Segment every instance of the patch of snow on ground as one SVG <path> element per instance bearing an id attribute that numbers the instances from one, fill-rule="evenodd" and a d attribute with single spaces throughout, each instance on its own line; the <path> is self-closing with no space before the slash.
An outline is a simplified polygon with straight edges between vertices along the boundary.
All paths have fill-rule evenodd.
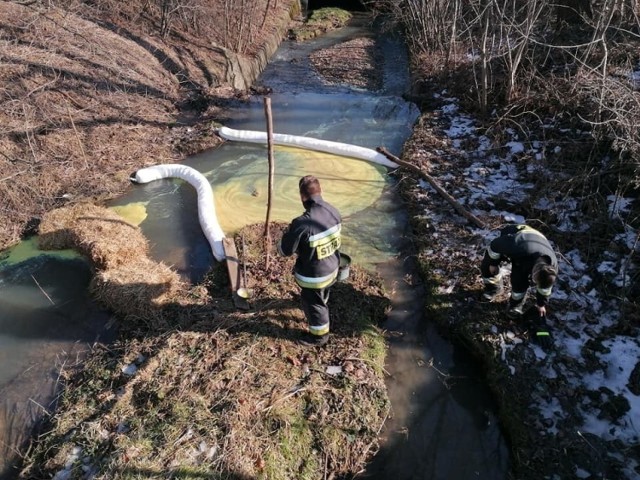
<path id="1" fill-rule="evenodd" d="M 525 150 L 524 144 L 521 142 L 511 141 L 506 143 L 506 146 L 509 147 L 511 155 L 512 154 L 516 154 L 524 152 Z"/>
<path id="2" fill-rule="evenodd" d="M 576 473 L 575 471 L 576 477 L 577 478 L 582 479 L 586 479 L 592 476 L 591 475 L 589 472 L 588 472 L 578 467 L 576 467 Z"/>
<path id="3" fill-rule="evenodd" d="M 552 201 L 548 199 L 541 198 L 534 207 L 539 210 L 550 210 L 557 215 L 558 221 L 556 228 L 562 232 L 584 232 L 588 231 L 590 227 L 585 221 L 584 214 L 578 209 L 578 200 L 572 198 L 568 198 L 558 201 Z"/>
<path id="4" fill-rule="evenodd" d="M 503 196 L 511 203 L 518 203 L 523 201 L 526 197 L 526 193 L 525 188 L 531 188 L 531 185 L 522 184 L 518 182 L 518 174 L 516 165 L 503 162 L 496 158 L 488 164 L 474 163 L 463 173 L 469 180 L 470 202 L 472 204 L 479 200 L 490 201 L 490 197 Z"/>
<path id="5" fill-rule="evenodd" d="M 630 375 L 640 359 L 640 338 L 620 335 L 602 341 L 599 334 L 618 325 L 621 317 L 620 296 L 603 297 L 591 277 L 597 273 L 611 285 L 620 286 L 628 285 L 630 277 L 637 274 L 637 268 L 627 260 L 640 244 L 639 233 L 624 223 L 624 216 L 629 210 L 631 200 L 611 195 L 608 199 L 610 215 L 623 219 L 624 231 L 614 237 L 615 250 L 602 253 L 601 258 L 585 260 L 578 249 L 560 253 L 560 275 L 552 297 L 553 310 L 549 322 L 553 332 L 554 350 L 547 352 L 538 345 L 524 341 L 511 332 L 504 333 L 494 332 L 499 342 L 502 360 L 514 375 L 518 370 L 509 360 L 513 349 L 530 348 L 543 376 L 550 379 L 563 378 L 567 388 L 577 392 L 589 391 L 591 395 L 577 396 L 572 404 L 583 423 L 581 431 L 596 435 L 605 440 L 617 440 L 623 443 L 622 451 L 640 443 L 640 397 L 629 391 Z M 476 160 L 464 171 L 468 191 L 460 201 L 473 207 L 476 213 L 502 216 L 505 221 L 524 222 L 524 217 L 494 208 L 494 199 L 501 196 L 516 205 L 528 198 L 527 191 L 533 187 L 524 183 L 512 155 L 526 151 L 515 131 L 510 131 L 511 138 L 503 145 L 508 150 L 504 157 L 489 153 L 492 149 L 491 141 L 486 136 L 477 136 L 473 118 L 462 114 L 455 99 L 448 98 L 449 103 L 442 108 L 443 117 L 450 125 L 443 130 L 452 139 L 475 138 L 478 148 L 468 154 Z M 560 199 L 539 198 L 534 208 L 551 212 L 558 219 L 553 229 L 568 233 L 587 232 L 590 227 L 577 199 L 567 196 Z M 564 411 L 562 402 L 541 392 L 534 395 L 532 408 L 537 408 L 546 434 L 558 433 L 558 421 L 572 412 Z M 638 480 L 637 462 L 621 460 L 628 478 Z M 628 404 L 628 411 L 620 415 L 604 411 L 613 401 L 619 406 Z M 592 478 L 595 472 L 590 472 L 582 465 L 575 470 L 575 478 Z M 541 142 L 534 142 L 529 152 L 535 159 L 545 147 Z M 469 257 L 479 262 L 484 250 L 477 248 L 468 251 Z M 485 244 L 489 243 L 499 232 L 483 232 Z M 443 220 L 443 216 L 432 216 L 425 211 L 434 225 Z M 551 149 L 556 155 L 562 152 L 560 145 Z M 640 69 L 633 78 L 640 83 Z M 422 181 L 421 187 L 430 188 Z M 454 145 L 460 147 L 463 141 Z"/>
<path id="6" fill-rule="evenodd" d="M 476 128 L 473 121 L 469 116 L 459 115 L 452 119 L 451 124 L 449 128 L 444 131 L 449 137 L 453 139 L 460 138 L 475 132 Z"/>
<path id="7" fill-rule="evenodd" d="M 554 397 L 547 400 L 538 398 L 538 407 L 541 411 L 542 418 L 546 419 L 549 426 L 546 427 L 546 433 L 554 435 L 558 433 L 558 430 L 555 424 L 557 420 L 563 418 L 562 408 L 558 399 Z"/>
<path id="8" fill-rule="evenodd" d="M 609 213 L 611 217 L 617 216 L 623 213 L 628 213 L 630 207 L 633 202 L 633 199 L 625 198 L 615 195 L 608 195 L 607 199 L 609 206 Z"/>
<path id="9" fill-rule="evenodd" d="M 615 242 L 624 246 L 630 251 L 640 248 L 640 233 L 636 231 L 631 227 L 625 224 L 625 232 L 619 234 L 614 237 Z"/>
<path id="10" fill-rule="evenodd" d="M 635 70 L 637 71 L 632 71 L 630 74 L 630 79 L 634 87 L 634 88 L 639 89 L 640 87 L 640 70 Z"/>
<path id="11" fill-rule="evenodd" d="M 598 435 L 607 440 L 621 440 L 629 444 L 637 444 L 640 440 L 640 398 L 629 391 L 627 386 L 631 372 L 640 357 L 640 345 L 637 339 L 624 336 L 618 336 L 601 342 L 609 353 L 597 353 L 605 369 L 593 373 L 584 377 L 583 381 L 590 389 L 596 391 L 604 387 L 618 395 L 622 395 L 629 403 L 629 409 L 626 414 L 614 423 L 608 422 L 596 421 L 592 418 L 588 418 L 582 430 Z"/>

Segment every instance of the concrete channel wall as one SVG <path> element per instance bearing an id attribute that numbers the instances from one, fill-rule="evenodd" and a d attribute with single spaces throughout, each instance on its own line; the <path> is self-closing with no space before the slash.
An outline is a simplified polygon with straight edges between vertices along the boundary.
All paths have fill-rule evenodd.
<path id="1" fill-rule="evenodd" d="M 224 77 L 224 82 L 237 89 L 244 90 L 250 87 L 255 81 L 264 69 L 272 56 L 286 37 L 291 20 L 295 18 L 301 14 L 301 6 L 298 0 L 292 6 L 287 16 L 283 17 L 277 25 L 270 37 L 266 39 L 263 45 L 256 54 L 250 57 L 247 56 L 234 54 L 228 51 L 225 52 L 226 62 L 226 71 Z"/>

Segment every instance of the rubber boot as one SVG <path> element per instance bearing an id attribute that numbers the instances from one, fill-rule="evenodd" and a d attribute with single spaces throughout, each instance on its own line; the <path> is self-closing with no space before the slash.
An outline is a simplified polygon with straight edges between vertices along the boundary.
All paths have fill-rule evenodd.
<path id="1" fill-rule="evenodd" d="M 301 345 L 309 347 L 323 347 L 328 343 L 329 339 L 329 334 L 319 335 L 314 335 L 310 333 L 305 333 L 302 338 L 299 339 L 298 342 Z"/>
<path id="2" fill-rule="evenodd" d="M 503 286 L 502 279 L 498 277 L 497 281 L 494 276 L 493 278 L 483 278 L 484 286 L 484 290 L 481 297 L 481 301 L 486 302 L 491 302 L 495 300 L 497 296 L 503 292 Z"/>
<path id="3" fill-rule="evenodd" d="M 508 312 L 508 316 L 512 318 L 519 318 L 523 316 L 524 308 L 526 300 L 526 295 L 520 300 L 515 300 L 512 298 L 510 298 L 509 303 Z"/>

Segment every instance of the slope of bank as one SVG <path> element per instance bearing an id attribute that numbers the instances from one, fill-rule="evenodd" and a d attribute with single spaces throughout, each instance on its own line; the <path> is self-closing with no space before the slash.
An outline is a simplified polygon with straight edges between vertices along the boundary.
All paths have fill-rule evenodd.
<path id="1" fill-rule="evenodd" d="M 170 268 L 149 258 L 149 245 L 138 227 L 125 223 L 111 210 L 84 203 L 46 213 L 40 227 L 42 248 L 74 248 L 86 255 L 96 271 L 90 286 L 93 296 L 120 318 L 120 339 L 111 346 L 96 346 L 83 365 L 61 372 L 66 384 L 57 409 L 29 451 L 20 478 L 147 478 L 168 475 L 177 478 L 313 479 L 355 475 L 378 447 L 378 434 L 390 410 L 383 375 L 385 352 L 384 337 L 375 325 L 383 319 L 389 304 L 378 279 L 354 266 L 348 283 L 339 283 L 332 288 L 331 309 L 333 321 L 331 343 L 320 349 L 297 343 L 307 331 L 306 320 L 298 304 L 298 288 L 290 273 L 295 259 L 264 255 L 263 224 L 243 229 L 236 242 L 253 284 L 250 311 L 239 311 L 231 299 L 225 264 L 217 264 L 200 286 L 186 286 Z M 271 233 L 279 238 L 286 225 L 272 224 Z"/>
<path id="2" fill-rule="evenodd" d="M 498 402 L 502 426 L 511 443 L 513 464 L 512 477 L 521 480 L 572 478 L 607 478 L 636 479 L 640 474 L 640 456 L 637 420 L 640 416 L 640 320 L 637 313 L 637 288 L 638 200 L 618 192 L 577 194 L 579 162 L 572 160 L 589 145 L 589 132 L 566 128 L 561 121 L 547 123 L 544 131 L 529 130 L 526 137 L 516 129 L 495 130 L 493 135 L 481 118 L 474 117 L 455 94 L 466 94 L 464 63 L 455 76 L 430 76 L 414 65 L 415 84 L 421 86 L 422 113 L 403 152 L 402 159 L 429 174 L 486 227 L 480 229 L 458 213 L 428 182 L 411 171 L 400 169 L 402 193 L 411 211 L 411 222 L 423 276 L 429 288 L 426 317 L 436 322 L 444 334 L 473 353 L 485 369 L 487 380 Z M 507 294 L 491 305 L 478 303 L 483 288 L 478 268 L 486 247 L 502 225 L 515 222 L 527 222 L 546 234 L 560 255 L 560 277 L 550 304 L 549 324 L 553 345 L 544 348 L 533 341 L 535 309 L 518 322 L 506 316 Z M 314 64 L 325 78 L 335 83 L 358 81 L 355 72 L 347 80 L 343 72 L 349 65 L 368 64 L 371 72 L 380 71 L 372 45 L 359 44 L 362 50 L 331 49 L 314 58 Z M 590 202 L 605 204 L 605 211 L 592 210 L 592 215 L 584 215 L 579 205 Z"/>
<path id="3" fill-rule="evenodd" d="M 606 224 L 596 211 L 586 216 L 580 207 L 585 201 L 570 185 L 580 181 L 563 149 L 585 136 L 584 132 L 563 133 L 561 124 L 552 132 L 531 132 L 524 139 L 516 129 L 508 129 L 499 136 L 488 135 L 481 119 L 466 111 L 449 87 L 434 81 L 427 104 L 402 157 L 432 175 L 462 205 L 485 223 L 485 229 L 470 224 L 422 178 L 404 179 L 403 190 L 411 211 L 423 274 L 430 287 L 427 311 L 445 334 L 474 353 L 485 368 L 487 381 L 495 394 L 504 431 L 511 441 L 514 464 L 513 477 L 522 480 L 572 478 L 604 478 L 637 479 L 640 474 L 639 438 L 637 420 L 640 416 L 640 325 L 632 278 L 637 277 L 637 200 L 612 193 L 601 198 L 608 206 Z M 525 222 L 545 233 L 559 254 L 560 272 L 549 307 L 548 323 L 552 340 L 549 346 L 535 343 L 536 309 L 529 309 L 521 320 L 507 317 L 508 290 L 494 304 L 479 303 L 482 287 L 479 266 L 486 247 L 504 224 Z M 600 195 L 590 191 L 587 199 Z M 527 307 L 534 305 L 530 294 Z M 506 279 L 510 269 L 503 268 Z"/>
<path id="4" fill-rule="evenodd" d="M 131 172 L 146 165 L 179 161 L 186 155 L 217 145 L 220 139 L 211 133 L 207 121 L 224 121 L 224 106 L 234 100 L 236 93 L 250 86 L 286 34 L 293 17 L 299 14 L 297 1 L 287 0 L 261 11 L 269 2 L 256 2 L 250 13 L 256 18 L 242 17 L 252 27 L 250 45 L 232 43 L 234 32 L 225 31 L 222 12 L 206 11 L 200 13 L 210 23 L 181 28 L 179 23 L 163 32 L 158 31 L 158 14 L 142 3 L 68 2 L 62 7 L 55 4 L 0 2 L 0 172 L 0 250 L 15 243 L 35 226 L 45 211 L 84 199 L 99 200 L 116 196 L 127 186 L 127 179 Z M 240 54 L 222 45 L 230 43 L 242 48 Z M 205 27 L 208 36 L 198 36 L 195 27 Z"/>

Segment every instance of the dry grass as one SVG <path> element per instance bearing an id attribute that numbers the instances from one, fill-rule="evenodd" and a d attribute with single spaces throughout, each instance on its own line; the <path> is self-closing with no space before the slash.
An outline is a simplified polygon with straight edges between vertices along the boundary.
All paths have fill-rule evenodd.
<path id="1" fill-rule="evenodd" d="M 208 128 L 208 121 L 224 119 L 221 106 L 235 91 L 225 89 L 231 52 L 219 47 L 223 40 L 233 43 L 232 32 L 221 40 L 225 16 L 209 2 L 198 2 L 198 8 L 210 9 L 193 20 L 208 22 L 201 32 L 192 25 L 176 23 L 165 37 L 158 35 L 156 13 L 149 2 L 114 2 L 102 0 L 95 2 L 39 2 L 29 5 L 3 1 L 0 10 L 0 174 L 0 250 L 12 245 L 46 212 L 64 205 L 70 200 L 98 201 L 116 196 L 126 190 L 130 173 L 144 166 L 179 161 L 185 155 L 218 145 L 220 141 Z M 293 1 L 277 2 L 278 8 L 270 8 L 266 19 L 258 8 L 251 9 L 256 17 L 243 19 L 252 22 L 251 45 L 245 46 L 249 55 L 259 52 L 282 26 Z"/>
<path id="2" fill-rule="evenodd" d="M 167 320 L 159 309 L 181 297 L 190 297 L 188 288 L 183 283 L 177 273 L 164 264 L 153 261 L 148 256 L 149 250 L 148 243 L 138 227 L 129 224 L 111 210 L 86 203 L 83 203 L 51 211 L 45 215 L 40 225 L 38 241 L 41 249 L 61 249 L 74 248 L 88 258 L 97 271 L 92 280 L 91 289 L 95 297 L 111 310 L 124 316 L 144 319 L 165 324 Z"/>
<path id="3" fill-rule="evenodd" d="M 89 257 L 91 261 L 98 269 L 105 270 L 111 269 L 124 265 L 134 265 L 138 260 L 146 258 L 148 253 L 148 242 L 142 233 L 137 227 L 126 222 L 116 213 L 106 208 L 84 203 L 74 205 L 52 211 L 44 216 L 39 228 L 39 235 L 38 240 L 40 248 L 51 249 L 77 248 L 82 254 Z"/>
<path id="4" fill-rule="evenodd" d="M 222 265 L 215 266 L 204 285 L 187 288 L 169 268 L 148 258 L 147 246 L 138 229 L 122 221 L 111 211 L 84 203 L 46 214 L 41 226 L 42 243 L 52 247 L 73 247 L 83 252 L 97 269 L 92 288 L 97 298 L 123 318 L 121 340 L 114 346 L 96 349 L 79 372 L 66 372 L 68 384 L 48 432 L 35 443 L 22 476 L 41 479 L 63 470 L 72 478 L 82 478 L 89 470 L 99 479 L 136 478 L 172 475 L 178 478 L 311 479 L 350 476 L 359 471 L 378 446 L 378 434 L 390 409 L 383 377 L 385 341 L 375 324 L 384 318 L 388 304 L 378 279 L 353 266 L 351 282 L 334 286 L 331 300 L 332 340 L 326 348 L 312 350 L 295 342 L 307 323 L 298 304 L 298 289 L 291 276 L 292 258 L 272 257 L 266 266 L 261 224 L 245 228 L 236 240 L 242 260 L 246 262 L 254 295 L 250 312 L 239 312 L 234 308 Z M 277 238 L 285 225 L 272 225 L 271 234 Z M 342 368 L 339 374 L 327 373 L 328 365 Z"/>

